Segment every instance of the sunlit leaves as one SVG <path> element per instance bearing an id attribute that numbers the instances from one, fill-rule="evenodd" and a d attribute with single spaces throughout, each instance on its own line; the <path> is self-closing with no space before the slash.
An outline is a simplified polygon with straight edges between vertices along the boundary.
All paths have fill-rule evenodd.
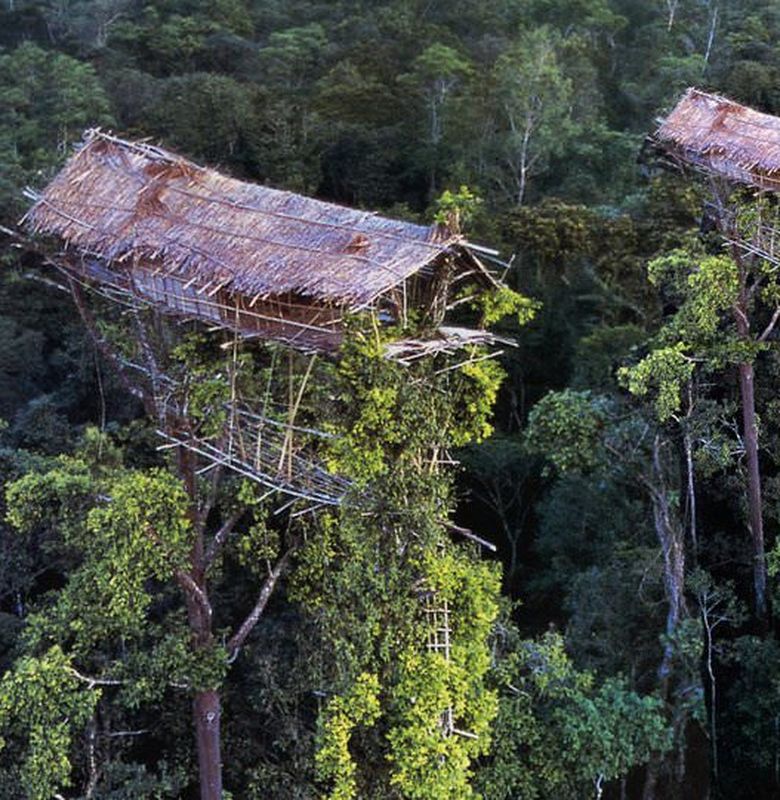
<path id="1" fill-rule="evenodd" d="M 518 325 L 524 325 L 533 320 L 540 307 L 540 303 L 517 292 L 505 286 L 483 293 L 478 297 L 477 305 L 481 308 L 482 314 L 481 325 L 489 326 L 509 316 L 514 316 Z"/>
<path id="2" fill-rule="evenodd" d="M 59 789 L 70 785 L 71 753 L 74 736 L 79 734 L 92 714 L 100 695 L 99 690 L 89 688 L 75 676 L 68 659 L 58 647 L 53 647 L 39 658 L 26 657 L 19 660 L 0 682 L 0 732 L 10 740 L 11 747 L 7 747 L 6 759 L 10 748 L 20 759 L 20 778 L 26 797 L 30 800 L 49 800 Z"/>
<path id="3" fill-rule="evenodd" d="M 620 373 L 630 392 L 638 396 L 645 396 L 653 389 L 655 394 L 654 405 L 659 418 L 663 423 L 680 410 L 682 389 L 692 377 L 695 365 L 693 360 L 686 352 L 687 346 L 681 342 L 671 346 L 656 349 L 632 368 L 622 368 Z"/>
<path id="4" fill-rule="evenodd" d="M 346 694 L 332 698 L 327 705 L 321 725 L 321 744 L 316 755 L 316 765 L 321 778 L 332 783 L 332 787 L 328 795 L 329 800 L 352 800 L 357 797 L 357 785 L 355 776 L 357 768 L 352 758 L 349 747 L 353 731 L 359 725 L 369 726 L 375 723 L 380 714 L 381 708 L 379 698 L 380 684 L 377 676 L 370 673 L 361 673 L 356 679 L 354 684 Z"/>
<path id="5" fill-rule="evenodd" d="M 526 443 L 530 451 L 544 456 L 561 472 L 588 469 L 597 463 L 600 457 L 600 433 L 606 422 L 606 416 L 603 402 L 586 391 L 577 392 L 568 389 L 561 392 L 551 392 L 541 399 L 534 407 L 529 415 Z"/>
<path id="6" fill-rule="evenodd" d="M 30 473 L 7 487 L 8 519 L 23 532 L 43 528 L 62 536 L 65 545 L 82 555 L 82 564 L 73 571 L 54 608 L 33 618 L 29 636 L 41 640 L 49 638 L 71 642 L 78 652 L 86 652 L 104 637 L 131 636 L 142 626 L 151 600 L 148 583 L 149 579 L 167 580 L 184 565 L 191 545 L 191 527 L 183 488 L 170 474 L 160 470 L 145 472 L 122 472 L 100 484 L 81 461 L 64 461 L 61 468 L 40 474 Z"/>

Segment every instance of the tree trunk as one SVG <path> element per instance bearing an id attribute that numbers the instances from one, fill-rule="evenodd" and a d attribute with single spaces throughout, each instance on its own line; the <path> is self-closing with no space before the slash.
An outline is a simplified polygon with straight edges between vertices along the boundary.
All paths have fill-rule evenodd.
<path id="1" fill-rule="evenodd" d="M 204 531 L 212 502 L 199 506 L 195 455 L 184 447 L 178 447 L 176 454 L 176 471 L 184 486 L 189 499 L 188 515 L 193 526 L 194 538 L 187 568 L 175 570 L 175 578 L 184 594 L 192 647 L 196 651 L 208 651 L 214 647 L 212 610 L 208 594 L 207 567 L 210 559 L 204 546 Z M 160 373 L 155 353 L 141 320 L 136 316 L 134 320 L 148 379 L 137 386 L 129 376 L 125 361 L 117 350 L 103 335 L 86 303 L 82 289 L 75 280 L 69 280 L 71 292 L 78 311 L 96 346 L 112 365 L 130 394 L 141 400 L 148 415 L 164 429 L 187 419 L 183 411 L 177 419 L 171 419 L 165 407 L 160 404 Z M 197 688 L 193 700 L 193 720 L 197 744 L 201 800 L 222 800 L 221 750 L 221 703 L 218 688 Z M 253 611 L 259 617 L 288 556 L 284 556 L 277 573 L 261 594 L 262 604 Z M 213 545 L 212 560 L 221 540 L 229 535 L 236 516 L 223 533 L 219 533 Z M 246 623 L 242 641 L 252 628 Z"/>
<path id="2" fill-rule="evenodd" d="M 746 461 L 748 522 L 752 547 L 752 561 L 754 608 L 757 619 L 766 622 L 768 617 L 767 579 L 763 523 L 762 495 L 755 402 L 754 368 L 752 362 L 746 361 L 738 365 L 740 397 L 743 423 L 743 437 Z M 756 340 L 750 333 L 750 290 L 748 286 L 748 270 L 737 247 L 732 245 L 732 256 L 738 268 L 740 291 L 733 309 L 734 322 L 740 340 L 747 345 L 763 340 L 773 328 L 775 317 L 765 332 Z"/>
<path id="3" fill-rule="evenodd" d="M 687 613 L 684 593 L 685 585 L 685 528 L 675 517 L 675 513 L 670 503 L 661 458 L 662 440 L 657 434 L 653 444 L 652 465 L 652 474 L 647 483 L 653 509 L 654 527 L 661 547 L 663 560 L 663 582 L 667 601 L 666 634 L 662 660 L 658 670 L 659 682 L 659 695 L 664 703 L 672 702 L 670 687 L 674 658 L 673 638 L 681 620 Z M 660 772 L 664 757 L 660 754 L 653 754 L 647 764 L 641 800 L 655 800 Z M 677 765 L 684 771 L 684 761 Z M 685 776 L 679 775 L 679 781 Z"/>
<path id="4" fill-rule="evenodd" d="M 768 614 L 766 589 L 767 583 L 763 523 L 761 481 L 759 464 L 758 435 L 755 407 L 754 378 L 754 371 L 752 363 L 746 362 L 739 365 L 739 378 L 743 423 L 743 433 L 747 471 L 747 495 L 749 524 L 752 543 L 753 582 L 755 611 L 758 618 L 766 619 Z"/>
<path id="5" fill-rule="evenodd" d="M 686 488 L 687 500 L 686 514 L 692 549 L 694 564 L 698 561 L 697 517 L 695 471 L 693 457 L 693 439 L 691 433 L 691 420 L 694 410 L 692 382 L 689 381 L 687 387 L 687 409 L 685 421 L 683 425 L 683 442 L 685 457 Z"/>
<path id="6" fill-rule="evenodd" d="M 671 672 L 674 650 L 672 641 L 681 618 L 687 611 L 684 597 L 685 583 L 685 557 L 684 530 L 670 504 L 668 491 L 665 483 L 661 461 L 661 437 L 656 436 L 653 446 L 653 475 L 650 487 L 655 530 L 661 547 L 664 567 L 663 580 L 667 603 L 666 635 L 667 641 L 664 647 L 664 655 L 658 671 L 662 689 Z"/>
<path id="7" fill-rule="evenodd" d="M 212 612 L 207 591 L 205 552 L 203 537 L 204 520 L 200 518 L 195 475 L 195 463 L 193 454 L 185 448 L 179 446 L 177 463 L 179 475 L 190 498 L 190 516 L 195 533 L 190 559 L 190 567 L 187 573 L 180 572 L 177 576 L 185 594 L 189 625 L 193 649 L 203 651 L 213 647 Z M 219 692 L 214 688 L 196 690 L 193 702 L 193 716 L 197 745 L 201 800 L 222 800 L 221 750 L 221 705 Z"/>
<path id="8" fill-rule="evenodd" d="M 219 693 L 215 690 L 206 690 L 196 693 L 193 703 L 193 712 L 197 741 L 201 800 L 222 800 L 221 746 L 221 735 L 220 724 L 221 706 Z"/>

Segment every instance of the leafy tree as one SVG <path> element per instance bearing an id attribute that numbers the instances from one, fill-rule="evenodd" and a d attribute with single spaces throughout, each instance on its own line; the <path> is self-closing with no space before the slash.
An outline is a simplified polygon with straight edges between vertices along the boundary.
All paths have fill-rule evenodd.
<path id="1" fill-rule="evenodd" d="M 562 638 L 556 634 L 548 634 L 537 640 L 518 640 L 517 633 L 510 629 L 503 646 L 507 652 L 497 668 L 495 679 L 502 693 L 496 733 L 497 743 L 491 762 L 480 772 L 479 783 L 486 800 L 532 799 L 549 797 L 576 798 L 594 792 L 599 797 L 605 783 L 625 775 L 632 767 L 647 762 L 653 753 L 669 750 L 671 738 L 658 698 L 643 697 L 630 690 L 624 680 L 613 678 L 599 684 L 591 673 L 577 671 L 565 651 Z"/>
<path id="2" fill-rule="evenodd" d="M 662 581 L 667 610 L 662 642 L 663 654 L 657 674 L 659 695 L 669 706 L 675 722 L 675 745 L 679 754 L 684 747 L 685 730 L 689 716 L 697 710 L 686 699 L 699 686 L 700 678 L 687 655 L 690 645 L 690 634 L 697 635 L 698 631 L 687 624 L 689 613 L 685 591 L 686 569 L 685 525 L 676 502 L 680 480 L 672 441 L 639 410 L 634 414 L 626 413 L 621 419 L 616 400 L 606 397 L 593 397 L 589 392 L 566 391 L 546 395 L 531 411 L 526 439 L 531 450 L 543 455 L 561 472 L 591 472 L 610 462 L 614 476 L 631 484 L 640 484 L 652 512 L 653 526 L 662 559 Z M 652 795 L 661 765 L 657 753 L 646 773 L 645 792 Z"/>
<path id="3" fill-rule="evenodd" d="M 29 42 L 8 53 L 0 54 L 0 202 L 0 213 L 6 219 L 20 213 L 22 188 L 27 183 L 38 185 L 51 176 L 53 167 L 62 162 L 71 143 L 79 138 L 84 128 L 111 123 L 108 101 L 93 68 L 62 53 L 50 53 Z"/>
<path id="4" fill-rule="evenodd" d="M 479 562 L 470 552 L 452 544 L 446 530 L 451 504 L 449 480 L 437 470 L 438 453 L 450 443 L 482 438 L 489 430 L 486 422 L 501 373 L 484 360 L 450 372 L 426 363 L 405 371 L 381 358 L 374 344 L 347 347 L 338 368 L 350 415 L 341 422 L 345 429 L 333 452 L 334 466 L 369 488 L 359 502 L 346 503 L 337 517 L 324 517 L 302 554 L 294 593 L 317 618 L 323 637 L 322 646 L 334 654 L 331 682 L 335 695 L 325 707 L 317 764 L 332 797 L 342 800 L 361 796 L 424 798 L 470 797 L 474 759 L 488 751 L 496 698 L 485 684 L 490 662 L 488 637 L 497 612 L 498 576 L 493 565 Z"/>
<path id="5" fill-rule="evenodd" d="M 778 292 L 773 267 L 765 261 L 744 256 L 734 249 L 731 256 L 712 255 L 694 247 L 656 260 L 651 266 L 651 278 L 657 285 L 665 281 L 677 292 L 679 307 L 659 335 L 657 348 L 634 367 L 625 373 L 630 389 L 639 396 L 655 389 L 655 404 L 661 420 L 670 419 L 682 406 L 682 388 L 691 380 L 697 361 L 703 361 L 709 370 L 737 366 L 745 457 L 745 495 L 752 548 L 754 604 L 757 615 L 765 618 L 768 608 L 763 508 L 759 459 L 759 433 L 756 411 L 754 362 L 774 329 L 778 316 Z M 744 225 L 751 226 L 752 212 L 745 212 Z"/>
<path id="6" fill-rule="evenodd" d="M 302 89 L 311 78 L 323 56 L 327 43 L 327 39 L 324 29 L 319 23 L 313 22 L 308 25 L 274 32 L 269 37 L 267 45 L 262 51 L 262 62 L 266 72 L 264 79 L 269 85 L 291 92 Z"/>
<path id="7" fill-rule="evenodd" d="M 144 124 L 147 129 L 165 137 L 167 142 L 195 158 L 208 161 L 227 158 L 242 171 L 251 171 L 257 155 L 257 115 L 253 87 L 237 82 L 232 78 L 204 73 L 191 73 L 185 77 L 171 78 L 161 86 L 159 99 L 148 111 Z"/>
<path id="8" fill-rule="evenodd" d="M 111 31 L 130 11 L 133 0 L 97 0 L 97 2 L 76 1 L 72 3 L 50 2 L 44 12 L 50 36 L 55 40 L 75 41 L 82 51 L 99 50 L 107 46 Z"/>
<path id="9" fill-rule="evenodd" d="M 71 764 L 69 759 L 72 742 L 72 732 L 86 725 L 99 698 L 99 691 L 89 692 L 59 647 L 54 646 L 39 657 L 28 657 L 21 660 L 0 680 L 0 727 L 19 734 L 15 755 L 17 766 L 11 772 L 10 780 L 18 779 L 17 787 L 22 787 L 29 800 L 41 800 L 54 796 L 60 788 L 71 784 Z"/>
<path id="10" fill-rule="evenodd" d="M 440 147 L 445 136 L 445 122 L 452 96 L 457 90 L 458 84 L 467 79 L 472 70 L 470 63 L 464 56 L 451 47 L 440 43 L 434 43 L 426 48 L 413 62 L 411 71 L 400 76 L 399 81 L 420 97 L 426 110 L 427 121 L 425 139 L 430 155 L 427 159 L 429 166 L 429 196 L 433 197 L 437 190 L 437 166 L 441 159 Z"/>
<path id="11" fill-rule="evenodd" d="M 558 56 L 559 41 L 555 33 L 543 27 L 526 34 L 514 47 L 497 60 L 494 73 L 501 130 L 494 155 L 497 167 L 494 176 L 503 193 L 518 205 L 524 204 L 530 179 L 545 169 L 551 155 L 561 151 L 567 138 L 574 133 L 570 116 L 571 83 L 562 73 Z"/>

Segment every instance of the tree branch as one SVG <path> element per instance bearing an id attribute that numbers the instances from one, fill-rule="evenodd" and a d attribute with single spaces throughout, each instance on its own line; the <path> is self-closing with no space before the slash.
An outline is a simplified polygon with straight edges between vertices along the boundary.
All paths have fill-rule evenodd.
<path id="1" fill-rule="evenodd" d="M 202 530 L 205 527 L 208 517 L 217 500 L 218 491 L 223 471 L 223 464 L 217 464 L 211 471 L 211 480 L 207 496 L 203 504 L 198 510 L 199 524 Z"/>
<path id="2" fill-rule="evenodd" d="M 210 621 L 213 613 L 212 608 L 207 596 L 203 590 L 187 572 L 177 567 L 174 572 L 176 579 L 183 591 L 193 597 L 207 617 Z"/>
<path id="3" fill-rule="evenodd" d="M 288 549 L 269 572 L 260 590 L 256 603 L 233 636 L 229 640 L 227 646 L 230 664 L 234 661 L 245 641 L 261 617 L 278 581 L 285 569 L 295 548 L 293 546 Z"/>
<path id="4" fill-rule="evenodd" d="M 777 322 L 780 317 L 780 305 L 775 310 L 772 317 L 770 321 L 764 330 L 758 338 L 758 341 L 761 342 L 765 341 L 775 328 Z"/>
<path id="5" fill-rule="evenodd" d="M 150 403 L 153 413 L 162 427 L 165 427 L 165 411 L 160 402 L 162 377 L 153 348 L 149 340 L 146 329 L 140 319 L 137 311 L 132 311 L 132 318 L 137 337 L 140 344 L 142 355 L 145 361 L 151 384 L 151 396 Z"/>
<path id="6" fill-rule="evenodd" d="M 137 730 L 131 730 L 113 731 L 102 734 L 107 738 L 140 736 L 151 732 L 151 729 L 139 729 Z"/>
<path id="7" fill-rule="evenodd" d="M 114 679 L 102 679 L 84 675 L 74 668 L 72 667 L 68 667 L 68 672 L 81 681 L 87 684 L 90 690 L 96 686 L 116 686 L 123 685 L 125 681 Z"/>
<path id="8" fill-rule="evenodd" d="M 743 326 L 744 326 L 745 330 L 749 330 L 750 324 L 749 319 L 744 311 L 740 306 L 735 304 L 732 308 L 734 314 L 739 318 L 737 322 L 741 321 Z"/>
<path id="9" fill-rule="evenodd" d="M 245 512 L 243 508 L 232 514 L 219 529 L 215 534 L 206 551 L 204 558 L 204 567 L 207 571 L 213 563 L 221 548 L 232 532 L 238 522 Z"/>

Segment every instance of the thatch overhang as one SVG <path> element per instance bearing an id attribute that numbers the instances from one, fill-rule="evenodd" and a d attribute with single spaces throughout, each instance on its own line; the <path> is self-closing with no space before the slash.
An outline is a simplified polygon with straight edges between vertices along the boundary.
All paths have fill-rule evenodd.
<path id="1" fill-rule="evenodd" d="M 23 221 L 29 232 L 57 237 L 83 260 L 96 260 L 113 273 L 142 268 L 156 275 L 174 279 L 205 297 L 224 290 L 253 304 L 268 298 L 294 297 L 351 311 L 363 309 L 420 271 L 434 268 L 444 259 L 456 260 L 487 286 L 496 282 L 462 238 L 438 226 L 421 226 L 230 178 L 150 144 L 126 141 L 98 131 L 88 131 L 81 146 L 45 190 L 38 196 Z"/>
<path id="2" fill-rule="evenodd" d="M 738 183 L 764 190 L 780 191 L 780 118 L 754 110 L 724 97 L 689 88 L 674 108 L 662 122 L 652 138 L 653 143 L 668 157 L 681 165 Z"/>

